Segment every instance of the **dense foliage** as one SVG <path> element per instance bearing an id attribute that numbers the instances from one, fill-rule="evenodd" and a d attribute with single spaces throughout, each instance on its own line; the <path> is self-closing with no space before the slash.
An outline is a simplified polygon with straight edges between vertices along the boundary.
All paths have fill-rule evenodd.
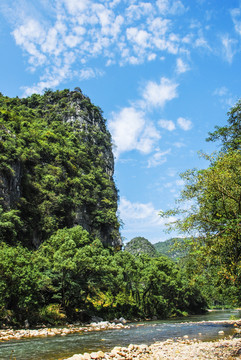
<path id="1" fill-rule="evenodd" d="M 157 256 L 157 253 L 155 249 L 154 245 L 151 244 L 146 238 L 142 237 L 136 237 L 131 240 L 125 245 L 125 250 L 133 255 L 137 255 L 137 256 L 141 254 L 145 254 L 151 257 L 153 257 Z"/>
<path id="2" fill-rule="evenodd" d="M 35 94 L 30 97 L 21 99 L 0 96 L 0 222 L 1 226 L 0 239 L 12 245 L 19 241 L 29 247 L 33 245 L 37 246 L 60 228 L 71 227 L 77 224 L 81 225 L 93 234 L 98 236 L 111 245 L 115 243 L 119 236 L 119 223 L 116 216 L 117 204 L 117 192 L 112 178 L 113 174 L 113 160 L 110 135 L 106 128 L 100 109 L 92 104 L 79 90 L 71 92 L 67 90 L 53 92 L 48 89 L 43 96 Z"/>
<path id="3" fill-rule="evenodd" d="M 208 168 L 201 170 L 188 170 L 182 176 L 186 184 L 181 196 L 180 203 L 186 202 L 191 204 L 187 210 L 178 209 L 162 214 L 164 217 L 182 212 L 182 216 L 174 226 L 180 230 L 194 235 L 191 245 L 192 254 L 198 254 L 198 262 L 195 266 L 197 270 L 211 274 L 216 272 L 215 281 L 219 287 L 226 285 L 233 302 L 239 305 L 241 304 L 240 290 L 241 286 L 241 183 L 241 101 L 236 105 L 229 113 L 228 125 L 223 127 L 216 127 L 215 133 L 210 133 L 209 140 L 217 140 L 221 141 L 222 148 L 220 152 L 210 156 L 204 155 L 209 162 Z"/>

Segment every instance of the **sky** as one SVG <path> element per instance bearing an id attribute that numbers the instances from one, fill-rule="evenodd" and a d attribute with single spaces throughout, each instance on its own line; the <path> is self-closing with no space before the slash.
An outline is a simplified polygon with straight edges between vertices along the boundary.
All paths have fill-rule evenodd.
<path id="1" fill-rule="evenodd" d="M 218 149 L 218 144 L 205 142 L 209 132 L 214 130 L 215 125 L 221 126 L 227 123 L 227 113 L 240 97 L 241 63 L 241 0 L 163 0 L 149 1 L 121 0 L 0 0 L 0 93 L 10 97 L 25 97 L 35 93 L 43 93 L 45 89 L 55 90 L 81 88 L 83 93 L 90 97 L 91 101 L 102 109 L 114 143 L 115 167 L 114 177 L 120 196 L 118 213 L 122 223 L 121 234 L 125 243 L 134 237 L 141 236 L 154 243 L 179 235 L 166 233 L 166 220 L 159 217 L 159 212 L 173 208 L 184 185 L 179 173 L 191 168 L 205 168 L 209 164 L 199 155 L 200 151 L 210 153 Z"/>

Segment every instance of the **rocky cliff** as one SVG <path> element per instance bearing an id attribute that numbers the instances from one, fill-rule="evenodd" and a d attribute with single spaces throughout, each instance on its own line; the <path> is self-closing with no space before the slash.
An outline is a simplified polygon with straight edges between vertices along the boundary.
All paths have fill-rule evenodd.
<path id="1" fill-rule="evenodd" d="M 105 245 L 117 247 L 121 246 L 119 231 L 119 223 L 116 215 L 117 207 L 117 190 L 113 181 L 114 163 L 110 136 L 100 109 L 91 103 L 90 99 L 83 95 L 78 87 L 75 91 L 66 90 L 53 92 L 48 89 L 43 96 L 35 94 L 28 98 L 19 99 L 0 96 L 0 221 L 3 229 L 0 234 L 3 240 L 10 243 L 19 242 L 36 247 L 59 228 L 80 225 L 94 236 L 98 236 Z"/>

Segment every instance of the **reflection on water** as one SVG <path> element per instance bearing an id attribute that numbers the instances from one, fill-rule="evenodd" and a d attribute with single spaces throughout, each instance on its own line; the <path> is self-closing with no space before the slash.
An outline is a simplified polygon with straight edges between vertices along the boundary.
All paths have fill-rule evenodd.
<path id="1" fill-rule="evenodd" d="M 112 330 L 93 332 L 81 334 L 71 334 L 64 337 L 60 336 L 45 338 L 39 338 L 25 339 L 8 342 L 0 343 L 0 360 L 9 359 L 12 353 L 12 358 L 19 360 L 50 360 L 63 359 L 71 356 L 77 353 L 89 352 L 99 350 L 107 351 L 115 346 L 128 346 L 130 343 L 139 344 L 143 343 L 150 344 L 156 341 L 179 337 L 187 335 L 191 338 L 197 338 L 201 340 L 213 340 L 219 337 L 218 332 L 224 330 L 224 337 L 233 334 L 233 327 L 227 324 L 221 323 L 214 324 L 207 321 L 229 320 L 231 315 L 239 316 L 238 311 L 214 311 L 200 316 L 191 316 L 186 318 L 161 321 L 155 321 L 132 324 L 130 329 Z"/>

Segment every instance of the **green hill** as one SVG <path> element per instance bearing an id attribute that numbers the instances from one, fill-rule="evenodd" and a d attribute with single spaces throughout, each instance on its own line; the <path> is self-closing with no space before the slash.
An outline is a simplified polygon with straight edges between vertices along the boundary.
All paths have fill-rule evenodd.
<path id="1" fill-rule="evenodd" d="M 125 249 L 125 250 L 133 255 L 147 254 L 148 256 L 153 257 L 157 256 L 157 252 L 155 248 L 146 238 L 142 237 L 136 237 L 126 244 Z"/>
<path id="2" fill-rule="evenodd" d="M 168 257 L 174 260 L 176 260 L 186 255 L 184 248 L 183 250 L 184 239 L 182 238 L 172 238 L 165 241 L 153 244 L 155 249 L 158 254 L 167 256 Z"/>

